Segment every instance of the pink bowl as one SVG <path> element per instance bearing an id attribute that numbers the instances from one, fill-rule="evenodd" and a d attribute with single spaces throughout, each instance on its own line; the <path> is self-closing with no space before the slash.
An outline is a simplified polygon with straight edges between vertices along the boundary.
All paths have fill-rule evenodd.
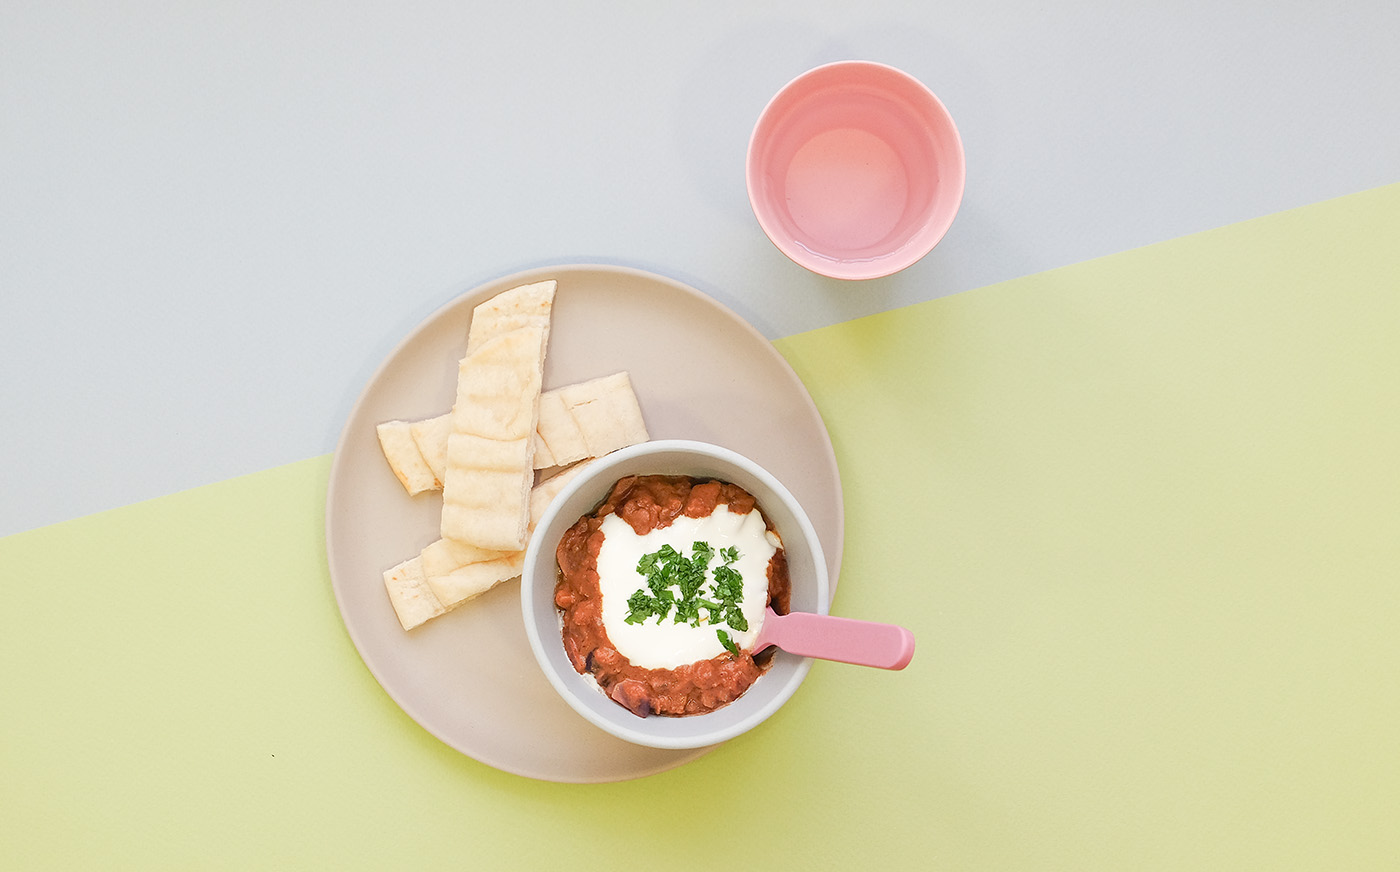
<path id="1" fill-rule="evenodd" d="M 819 66 L 795 78 L 780 90 L 763 111 L 752 134 L 747 155 L 746 179 L 750 201 L 760 226 L 781 252 L 803 268 L 837 279 L 867 279 L 890 275 L 913 264 L 934 248 L 950 227 L 961 203 L 965 182 L 965 160 L 961 139 L 950 115 L 940 100 L 918 80 L 897 69 L 874 62 L 848 61 Z"/>

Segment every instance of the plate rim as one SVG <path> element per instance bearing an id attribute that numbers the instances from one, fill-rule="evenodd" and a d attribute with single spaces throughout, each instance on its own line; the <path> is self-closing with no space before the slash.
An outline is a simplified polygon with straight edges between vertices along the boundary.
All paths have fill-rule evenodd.
<path id="1" fill-rule="evenodd" d="M 839 467 L 825 421 L 800 376 L 769 339 L 743 317 L 721 301 L 680 280 L 645 269 L 622 265 L 594 262 L 539 265 L 481 281 L 449 298 L 424 316 L 388 350 L 361 387 L 342 424 L 332 456 L 323 506 L 325 516 L 323 526 L 327 572 L 341 623 L 363 665 L 392 702 L 419 727 L 452 750 L 476 762 L 519 777 L 561 783 L 615 783 L 659 774 L 699 758 L 717 746 L 678 750 L 675 757 L 617 778 L 549 778 L 499 765 L 475 755 L 424 722 L 416 712 L 414 704 L 392 689 L 364 652 L 366 641 L 354 622 L 347 620 L 346 606 L 333 564 L 334 543 L 333 508 L 352 427 L 372 392 L 404 350 L 449 311 L 489 286 L 501 285 L 506 288 L 554 277 L 551 273 L 592 272 L 626 276 L 660 284 L 712 307 L 771 351 L 774 358 L 791 376 L 802 402 L 820 424 L 828 450 L 824 459 L 832 477 L 836 509 L 835 541 L 829 548 L 823 543 L 829 573 L 829 597 L 833 599 L 844 550 L 845 527 L 844 496 Z M 580 720 L 580 727 L 588 727 L 587 721 Z"/>

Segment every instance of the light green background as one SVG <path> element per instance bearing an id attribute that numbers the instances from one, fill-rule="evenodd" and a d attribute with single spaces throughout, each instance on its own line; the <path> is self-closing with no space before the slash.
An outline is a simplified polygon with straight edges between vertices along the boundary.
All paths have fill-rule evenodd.
<path id="1" fill-rule="evenodd" d="M 795 700 L 761 728 L 674 772 L 616 785 L 550 785 L 503 774 L 446 749 L 400 712 L 366 672 L 340 624 L 325 568 L 322 533 L 326 456 L 0 540 L 0 846 L 4 868 L 552 868 L 697 867 L 701 855 L 745 868 L 1130 869 L 1396 869 L 1400 863 L 1400 341 L 1400 184 L 787 338 L 777 344 L 809 386 L 831 430 L 846 487 L 847 548 L 836 612 L 909 625 L 920 642 L 913 664 L 898 674 L 819 662 Z"/>

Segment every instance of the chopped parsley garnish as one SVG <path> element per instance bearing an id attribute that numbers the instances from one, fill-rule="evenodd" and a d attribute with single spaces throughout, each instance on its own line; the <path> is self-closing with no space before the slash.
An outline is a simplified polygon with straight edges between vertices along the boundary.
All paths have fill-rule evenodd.
<path id="1" fill-rule="evenodd" d="M 627 623 L 639 624 L 654 616 L 660 622 L 670 618 L 674 623 L 694 626 L 724 624 L 738 632 L 748 631 L 748 623 L 741 609 L 743 598 L 743 576 L 731 566 L 741 558 L 738 549 L 732 546 L 721 549 L 718 554 L 722 563 L 709 571 L 717 552 L 707 541 L 693 542 L 689 558 L 668 544 L 654 552 L 643 555 L 635 570 L 645 581 L 645 587 L 637 589 L 628 599 Z M 717 637 L 726 650 L 738 655 L 738 647 L 725 630 L 717 627 Z M 712 579 L 709 589 L 705 589 L 707 573 Z"/>
<path id="2" fill-rule="evenodd" d="M 723 629 L 716 629 L 717 635 L 724 648 L 736 656 L 740 653 L 737 645 Z"/>

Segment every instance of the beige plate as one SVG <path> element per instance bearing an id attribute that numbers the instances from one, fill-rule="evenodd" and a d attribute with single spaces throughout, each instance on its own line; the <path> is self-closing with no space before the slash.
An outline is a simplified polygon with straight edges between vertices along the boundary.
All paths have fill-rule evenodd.
<path id="1" fill-rule="evenodd" d="M 526 777 L 563 782 L 619 781 L 663 771 L 697 758 L 708 749 L 669 751 L 631 745 L 594 728 L 559 699 L 538 667 L 525 635 L 517 582 L 510 582 L 407 634 L 399 626 L 384 591 L 381 573 L 437 538 L 440 495 L 408 496 L 383 461 L 373 427 L 382 420 L 429 417 L 450 408 L 472 308 L 487 298 L 521 284 L 555 277 L 559 282 L 545 376 L 545 389 L 625 370 L 629 370 L 651 437 L 705 440 L 745 454 L 776 475 L 802 502 L 823 543 L 834 591 L 842 553 L 843 507 L 838 469 L 826 429 L 803 384 L 769 342 L 741 318 L 698 291 L 665 277 L 621 267 L 581 265 L 542 268 L 498 279 L 461 296 L 428 318 L 398 346 L 372 377 L 349 417 L 335 453 L 327 495 L 326 539 L 332 586 L 349 634 L 375 679 L 408 715 L 448 745 L 487 765 Z"/>

